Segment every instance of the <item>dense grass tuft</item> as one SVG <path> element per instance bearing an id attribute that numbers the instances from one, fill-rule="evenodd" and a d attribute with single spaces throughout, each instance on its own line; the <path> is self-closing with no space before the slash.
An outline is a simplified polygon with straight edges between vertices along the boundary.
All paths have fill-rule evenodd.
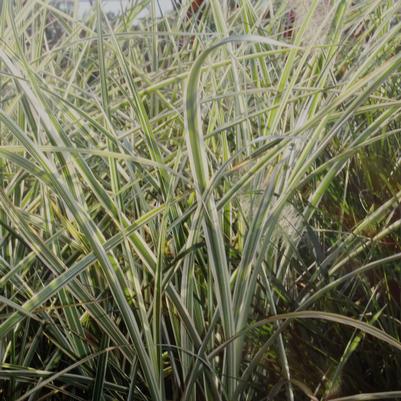
<path id="1" fill-rule="evenodd" d="M 401 399 L 401 204 L 401 2 L 396 0 L 198 1 L 184 1 L 169 15 L 157 17 L 157 0 L 135 2 L 119 17 L 106 16 L 99 0 L 82 21 L 75 6 L 71 15 L 52 7 L 47 0 L 7 0 L 0 2 L 0 399 L 9 401 L 36 400 L 169 401 L 344 400 Z M 138 22 L 136 16 L 147 6 L 150 16 Z"/>

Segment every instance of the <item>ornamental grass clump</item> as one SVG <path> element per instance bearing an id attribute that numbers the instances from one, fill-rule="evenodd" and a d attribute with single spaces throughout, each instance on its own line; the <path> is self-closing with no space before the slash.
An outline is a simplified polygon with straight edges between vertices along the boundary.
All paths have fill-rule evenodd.
<path id="1" fill-rule="evenodd" d="M 172 12 L 160 16 L 156 0 L 131 2 L 122 14 L 107 15 L 100 0 L 82 17 L 76 0 L 70 10 L 61 10 L 46 0 L 0 1 L 0 398 L 8 401 L 61 400 L 243 401 L 264 400 L 337 400 L 401 399 L 401 289 L 401 185 L 400 150 L 401 140 L 401 34 L 401 2 L 395 0 L 333 1 L 180 1 Z M 147 8 L 147 18 L 137 18 Z"/>

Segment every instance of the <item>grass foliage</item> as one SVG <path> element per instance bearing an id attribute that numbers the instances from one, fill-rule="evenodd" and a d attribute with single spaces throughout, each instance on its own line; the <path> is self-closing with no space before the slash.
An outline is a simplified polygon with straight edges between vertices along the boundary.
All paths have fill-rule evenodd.
<path id="1" fill-rule="evenodd" d="M 59 10 L 44 0 L 3 0 L 0 19 L 0 398 L 8 401 L 39 400 L 162 401 L 350 400 L 401 399 L 400 375 L 401 371 L 401 207 L 401 2 L 396 0 L 197 1 L 194 12 L 188 0 L 167 16 L 157 17 L 157 0 L 137 1 L 119 17 L 106 16 L 99 0 L 83 20 L 78 17 L 77 1 L 71 15 Z M 148 6 L 151 16 L 136 23 L 139 11 Z"/>

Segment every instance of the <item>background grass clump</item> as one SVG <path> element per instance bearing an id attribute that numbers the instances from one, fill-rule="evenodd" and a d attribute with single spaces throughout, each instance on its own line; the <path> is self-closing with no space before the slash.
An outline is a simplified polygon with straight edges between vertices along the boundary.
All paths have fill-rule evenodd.
<path id="1" fill-rule="evenodd" d="M 172 12 L 160 18 L 156 0 L 134 2 L 119 16 L 106 15 L 99 0 L 84 18 L 79 18 L 77 1 L 69 12 L 61 11 L 46 0 L 2 0 L 0 18 L 0 396 L 3 400 L 126 400 L 179 401 L 334 400 L 401 399 L 401 251 L 401 52 L 401 2 L 395 0 L 269 1 L 229 0 L 181 1 Z M 150 11 L 147 19 L 136 19 L 145 7 Z"/>

